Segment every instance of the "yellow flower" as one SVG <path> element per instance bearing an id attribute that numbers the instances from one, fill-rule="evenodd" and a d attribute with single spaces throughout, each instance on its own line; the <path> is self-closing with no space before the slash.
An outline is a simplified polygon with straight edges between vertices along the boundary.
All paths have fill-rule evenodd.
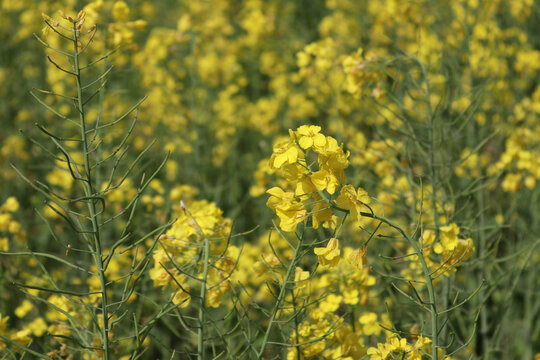
<path id="1" fill-rule="evenodd" d="M 306 199 L 308 198 L 315 193 L 317 189 L 311 179 L 308 176 L 304 176 L 297 182 L 296 186 L 295 195 L 302 199 Z"/>
<path id="2" fill-rule="evenodd" d="M 180 33 L 185 33 L 191 29 L 192 27 L 191 17 L 190 15 L 185 13 L 180 18 L 177 24 L 177 28 Z"/>
<path id="3" fill-rule="evenodd" d="M 501 185 L 504 191 L 509 192 L 516 192 L 519 190 L 520 186 L 520 182 L 522 177 L 521 174 L 514 174 L 508 173 L 505 177 L 502 182 Z"/>
<path id="4" fill-rule="evenodd" d="M 29 329 L 24 329 L 22 330 L 17 331 L 12 335 L 11 336 L 11 340 L 15 341 L 17 343 L 22 346 L 27 346 L 31 341 L 30 335 L 31 333 Z M 13 349 L 17 352 L 21 352 L 23 351 L 19 348 L 16 347 Z"/>
<path id="5" fill-rule="evenodd" d="M 450 251 L 454 250 L 458 244 L 458 240 L 459 228 L 455 223 L 449 224 L 451 225 L 441 227 L 440 242 L 434 245 L 434 249 L 435 253 L 440 254 L 445 250 Z"/>
<path id="6" fill-rule="evenodd" d="M 354 305 L 358 304 L 359 300 L 359 291 L 356 289 L 348 289 L 343 291 L 344 301 L 344 303 L 350 305 Z"/>
<path id="7" fill-rule="evenodd" d="M 381 327 L 380 327 L 378 322 L 377 321 L 377 316 L 375 313 L 371 312 L 367 312 L 362 314 L 359 318 L 359 323 L 362 324 L 362 333 L 366 335 L 378 335 L 381 331 Z"/>
<path id="8" fill-rule="evenodd" d="M 16 212 L 19 208 L 19 204 L 16 198 L 14 197 L 9 197 L 2 206 L 1 209 L 2 211 L 11 212 Z"/>
<path id="9" fill-rule="evenodd" d="M 365 253 L 366 255 L 367 248 L 363 246 L 363 247 L 356 249 L 351 253 L 347 259 L 350 264 L 354 266 L 359 270 L 363 270 L 363 266 L 366 262 L 366 258 Z"/>
<path id="10" fill-rule="evenodd" d="M 297 128 L 298 143 L 303 149 L 307 149 L 313 146 L 320 147 L 324 147 L 326 144 L 326 137 L 320 133 L 321 127 L 312 125 L 308 126 L 309 125 L 304 125 Z"/>
<path id="11" fill-rule="evenodd" d="M 114 3 L 112 10 L 113 17 L 118 21 L 123 21 L 127 20 L 130 10 L 126 3 L 123 1 L 118 1 Z"/>
<path id="12" fill-rule="evenodd" d="M 307 219 L 307 212 L 304 206 L 304 204 L 297 200 L 292 192 L 286 192 L 278 187 L 274 187 L 266 191 L 271 195 L 267 202 L 267 206 L 275 211 L 280 220 L 280 224 L 279 225 L 281 229 L 287 232 L 294 232 L 298 224 Z"/>
<path id="13" fill-rule="evenodd" d="M 50 321 L 63 320 L 67 318 L 67 315 L 64 313 L 70 313 L 72 304 L 65 298 L 61 296 L 57 295 L 52 295 L 46 300 L 50 303 L 55 307 L 49 307 L 46 315 L 46 319 Z"/>
<path id="14" fill-rule="evenodd" d="M 7 237 L 0 237 L 0 251 L 2 251 L 7 252 L 9 249 L 9 242 Z"/>
<path id="15" fill-rule="evenodd" d="M 21 228 L 21 224 L 19 222 L 15 221 L 11 221 L 9 224 L 8 229 L 9 232 L 13 234 L 15 234 L 19 232 Z"/>
<path id="16" fill-rule="evenodd" d="M 435 231 L 431 230 L 424 230 L 422 234 L 422 242 L 423 246 L 428 246 L 432 244 L 435 240 L 436 236 Z"/>
<path id="17" fill-rule="evenodd" d="M 162 288 L 168 287 L 169 283 L 173 283 L 174 281 L 171 276 L 171 273 L 175 278 L 179 274 L 177 269 L 171 269 L 167 271 L 161 264 L 165 265 L 165 264 L 168 259 L 162 256 L 166 256 L 164 251 L 157 251 L 154 255 L 154 261 L 156 265 L 149 271 L 150 278 L 154 281 L 154 286 L 159 287 L 164 287 Z"/>
<path id="18" fill-rule="evenodd" d="M 33 309 L 33 305 L 30 301 L 26 300 L 24 300 L 22 304 L 15 309 L 15 314 L 18 318 L 22 318 L 29 312 Z"/>
<path id="19" fill-rule="evenodd" d="M 524 181 L 525 186 L 529 189 L 532 190 L 536 185 L 536 179 L 532 176 L 527 176 Z"/>
<path id="20" fill-rule="evenodd" d="M 296 267 L 295 272 L 295 277 L 294 279 L 296 288 L 302 288 L 306 286 L 306 281 L 309 277 L 309 271 L 305 271 L 300 267 Z"/>
<path id="21" fill-rule="evenodd" d="M 300 156 L 301 151 L 293 142 L 292 144 L 289 140 L 276 144 L 273 149 L 273 153 L 270 160 L 270 167 L 274 169 L 280 168 L 285 164 L 293 164 L 297 161 Z"/>
<path id="22" fill-rule="evenodd" d="M 427 345 L 431 343 L 431 339 L 426 337 L 420 336 L 419 336 L 414 345 L 414 348 L 417 349 L 422 349 Z"/>
<path id="23" fill-rule="evenodd" d="M 311 181 L 318 191 L 327 190 L 329 194 L 334 194 L 337 188 L 340 184 L 338 178 L 331 173 L 325 170 L 320 170 L 313 173 L 310 177 Z"/>
<path id="24" fill-rule="evenodd" d="M 0 231 L 7 231 L 8 228 L 11 221 L 11 215 L 9 214 L 4 214 L 0 213 Z"/>
<path id="25" fill-rule="evenodd" d="M 372 201 L 368 194 L 364 189 L 360 188 L 359 187 L 356 191 L 352 185 L 345 185 L 341 190 L 340 194 L 337 198 L 336 203 L 340 208 L 344 209 L 349 210 L 352 221 L 356 221 L 361 216 L 360 214 L 363 208 Z"/>
<path id="26" fill-rule="evenodd" d="M 317 146 L 315 143 L 312 149 L 320 155 L 330 156 L 334 155 L 340 151 L 341 150 L 342 150 L 340 146 L 338 145 L 337 140 L 329 136 L 327 136 L 325 143 L 321 146 Z"/>
<path id="27" fill-rule="evenodd" d="M 397 337 L 392 337 L 389 342 L 387 340 L 387 347 L 390 351 L 401 352 L 406 352 L 410 350 L 411 346 L 407 344 L 407 342 L 405 338 L 398 339 Z"/>
<path id="28" fill-rule="evenodd" d="M 181 289 L 178 289 L 176 293 L 173 298 L 172 302 L 177 305 L 181 308 L 185 308 L 189 306 L 191 301 L 189 294 Z M 183 285 L 184 289 L 188 290 L 189 292 L 189 287 Z"/>
<path id="29" fill-rule="evenodd" d="M 332 212 L 330 207 L 324 202 L 316 202 L 313 207 L 312 216 L 313 222 L 312 220 L 312 225 L 314 229 L 318 228 L 320 223 L 323 223 L 323 226 L 327 226 L 326 225 L 332 222 Z"/>
<path id="30" fill-rule="evenodd" d="M 301 51 L 296 54 L 297 60 L 297 66 L 300 68 L 306 67 L 310 62 L 311 60 L 311 56 L 305 52 L 303 51 Z"/>
<path id="31" fill-rule="evenodd" d="M 367 349 L 367 354 L 370 355 L 370 360 L 386 360 L 391 351 L 387 350 L 385 346 L 385 344 L 379 343 L 378 342 L 377 347 L 378 348 L 371 347 Z"/>
<path id="32" fill-rule="evenodd" d="M 330 238 L 326 247 L 318 247 L 314 249 L 314 253 L 318 256 L 318 260 L 321 266 L 325 266 L 332 267 L 336 266 L 340 262 L 340 257 L 339 240 L 336 238 Z"/>
<path id="33" fill-rule="evenodd" d="M 330 294 L 322 301 L 321 302 L 319 306 L 319 309 L 327 313 L 336 311 L 339 307 L 340 304 L 343 299 L 344 298 L 340 295 Z"/>
<path id="34" fill-rule="evenodd" d="M 26 327 L 31 331 L 33 335 L 37 337 L 41 337 L 47 330 L 47 325 L 42 317 L 38 317 L 27 325 Z"/>
<path id="35" fill-rule="evenodd" d="M 475 250 L 475 248 L 471 238 L 463 240 L 464 239 L 458 239 L 455 247 L 450 250 L 442 250 L 441 261 L 444 265 L 439 270 L 439 272 L 444 272 L 450 267 L 452 267 L 449 272 L 445 273 L 446 276 L 450 276 L 454 272 L 456 271 L 456 267 L 463 261 L 471 257 Z"/>
<path id="36" fill-rule="evenodd" d="M 345 153 L 343 150 L 343 145 L 337 147 L 337 142 L 335 139 L 328 137 L 328 143 L 332 143 L 336 146 L 328 147 L 328 146 L 323 149 L 319 149 L 320 151 L 318 160 L 320 168 L 331 172 L 335 174 L 336 176 L 341 178 L 341 176 L 338 176 L 343 170 L 349 166 L 349 160 L 350 152 L 348 151 Z"/>

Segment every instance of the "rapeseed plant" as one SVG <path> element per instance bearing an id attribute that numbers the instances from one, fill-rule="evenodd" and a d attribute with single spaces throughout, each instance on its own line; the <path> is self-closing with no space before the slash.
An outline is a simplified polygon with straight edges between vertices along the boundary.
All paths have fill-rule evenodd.
<path id="1" fill-rule="evenodd" d="M 431 359 L 528 359 L 539 355 L 537 255 L 540 218 L 538 209 L 540 69 L 537 24 L 540 8 L 533 0 L 480 2 L 476 0 L 397 2 L 247 0 L 158 2 L 140 1 L 4 0 L 0 2 L 0 114 L 3 130 L 0 134 L 0 348 L 1 358 L 86 359 Z M 28 89 L 38 102 L 28 101 Z"/>

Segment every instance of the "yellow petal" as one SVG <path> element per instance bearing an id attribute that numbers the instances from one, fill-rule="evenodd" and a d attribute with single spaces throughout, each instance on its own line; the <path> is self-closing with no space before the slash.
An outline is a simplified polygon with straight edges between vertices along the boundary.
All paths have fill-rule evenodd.
<path id="1" fill-rule="evenodd" d="M 312 138 L 307 136 L 302 136 L 299 141 L 299 145 L 304 149 L 308 149 L 309 148 L 313 145 L 313 140 Z"/>

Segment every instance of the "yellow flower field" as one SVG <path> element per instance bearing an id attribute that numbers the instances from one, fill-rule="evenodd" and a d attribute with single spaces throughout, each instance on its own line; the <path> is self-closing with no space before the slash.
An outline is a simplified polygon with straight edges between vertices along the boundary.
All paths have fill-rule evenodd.
<path id="1" fill-rule="evenodd" d="M 214 0 L 150 1 L 0 0 L 0 359 L 196 359 L 379 360 L 540 359 L 540 80 L 540 2 L 536 0 L 293 0 Z"/>

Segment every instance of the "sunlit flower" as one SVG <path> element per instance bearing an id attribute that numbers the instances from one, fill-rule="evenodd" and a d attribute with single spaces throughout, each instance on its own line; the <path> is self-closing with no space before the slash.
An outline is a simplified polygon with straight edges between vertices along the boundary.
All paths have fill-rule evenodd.
<path id="1" fill-rule="evenodd" d="M 339 263 L 340 259 L 340 255 L 341 251 L 339 247 L 339 240 L 336 238 L 331 238 L 328 242 L 326 247 L 315 247 L 314 252 L 318 257 L 319 265 L 331 267 L 335 266 Z"/>

